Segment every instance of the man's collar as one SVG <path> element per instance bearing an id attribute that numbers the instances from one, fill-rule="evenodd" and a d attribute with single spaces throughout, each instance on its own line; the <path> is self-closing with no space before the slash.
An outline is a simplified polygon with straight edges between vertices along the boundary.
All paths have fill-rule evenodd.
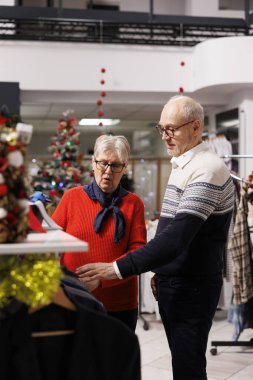
<path id="1" fill-rule="evenodd" d="M 190 162 L 195 155 L 204 150 L 208 149 L 208 148 L 204 142 L 201 142 L 201 143 L 197 145 L 191 149 L 181 155 L 177 157 L 173 157 L 171 160 L 172 167 L 174 168 L 179 167 L 182 169 L 186 164 Z"/>

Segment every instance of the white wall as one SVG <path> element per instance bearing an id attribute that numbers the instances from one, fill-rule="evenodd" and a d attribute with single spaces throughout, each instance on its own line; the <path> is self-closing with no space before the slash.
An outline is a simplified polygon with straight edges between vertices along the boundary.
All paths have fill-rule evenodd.
<path id="1" fill-rule="evenodd" d="M 178 92 L 178 88 L 182 86 L 186 92 L 201 90 L 212 86 L 231 85 L 238 86 L 246 84 L 253 84 L 253 51 L 252 47 L 253 37 L 230 37 L 210 40 L 199 44 L 194 48 L 152 47 L 134 46 L 123 46 L 107 45 L 35 42 L 22 42 L 0 41 L 0 81 L 19 81 L 21 90 L 36 90 L 59 91 L 63 90 L 76 91 L 101 91 L 99 70 L 105 66 L 107 70 L 106 83 L 107 91 L 129 91 Z M 185 62 L 185 67 L 180 65 L 181 60 Z"/>
<path id="2" fill-rule="evenodd" d="M 196 16 L 217 17 L 221 17 L 240 18 L 244 18 L 244 11 L 220 10 L 219 9 L 219 0 L 186 0 L 185 5 L 185 14 L 186 14 L 190 16 Z"/>
<path id="3" fill-rule="evenodd" d="M 15 5 L 15 0 L 0 0 L 0 6 L 10 6 Z"/>
<path id="4" fill-rule="evenodd" d="M 194 82 L 192 85 L 194 89 L 210 86 L 221 85 L 226 84 L 253 83 L 253 72 L 252 68 L 253 60 L 252 37 L 246 37 L 237 37 L 221 38 L 209 40 L 197 45 L 194 50 Z"/>
<path id="5" fill-rule="evenodd" d="M 154 14 L 179 15 L 199 16 L 214 17 L 237 17 L 244 18 L 244 11 L 219 10 L 218 8 L 219 0 L 176 0 L 154 0 L 153 2 Z M 99 0 L 98 4 L 118 5 L 121 11 L 138 12 L 150 12 L 150 0 Z M 80 7 L 84 8 L 88 4 L 88 0 L 62 0 L 63 6 L 70 8 L 71 7 Z M 15 5 L 15 0 L 0 0 L 0 5 Z M 37 5 L 35 0 L 27 0 L 27 4 L 31 6 Z"/>
<path id="6" fill-rule="evenodd" d="M 21 90 L 41 90 L 100 91 L 100 70 L 102 66 L 107 69 L 106 82 L 107 91 L 140 91 L 177 92 L 179 87 L 183 85 L 187 91 L 191 91 L 191 69 L 192 49 L 184 48 L 179 50 L 174 48 L 152 47 L 101 45 L 62 43 L 0 41 L 0 81 L 19 81 Z M 180 65 L 182 59 L 187 63 L 183 69 Z"/>

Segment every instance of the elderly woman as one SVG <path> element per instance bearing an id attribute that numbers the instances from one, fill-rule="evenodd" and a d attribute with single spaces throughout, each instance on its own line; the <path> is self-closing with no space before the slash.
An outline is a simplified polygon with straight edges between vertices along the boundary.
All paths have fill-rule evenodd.
<path id="1" fill-rule="evenodd" d="M 94 173 L 94 180 L 90 185 L 82 187 L 76 187 L 66 191 L 53 215 L 54 221 L 70 234 L 89 243 L 89 251 L 77 253 L 64 252 L 61 261 L 68 269 L 78 274 L 78 269 L 87 263 L 104 262 L 112 262 L 145 244 L 146 240 L 146 232 L 144 216 L 144 207 L 142 201 L 134 194 L 125 190 L 120 183 L 127 166 L 130 152 L 130 148 L 127 139 L 123 136 L 102 135 L 96 140 L 92 162 Z M 103 303 L 109 314 L 119 319 L 135 331 L 138 313 L 138 291 L 137 277 L 133 276 L 122 280 L 94 281 L 89 287 L 95 297 Z"/>

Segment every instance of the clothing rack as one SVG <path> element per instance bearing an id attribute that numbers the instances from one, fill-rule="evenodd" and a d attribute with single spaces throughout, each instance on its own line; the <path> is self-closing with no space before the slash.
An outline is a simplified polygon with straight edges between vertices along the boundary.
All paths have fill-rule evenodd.
<path id="1" fill-rule="evenodd" d="M 231 173 L 230 176 L 235 179 L 246 184 L 253 185 L 253 182 L 251 182 L 242 178 L 238 177 L 238 176 Z"/>
<path id="2" fill-rule="evenodd" d="M 220 158 L 253 158 L 253 155 L 247 155 L 231 154 L 227 154 L 229 155 L 224 155 Z"/>
<path id="3" fill-rule="evenodd" d="M 217 348 L 218 346 L 229 347 L 252 347 L 253 349 L 253 338 L 249 339 L 251 340 L 245 341 L 211 341 L 211 345 L 212 347 L 209 352 L 213 355 L 217 355 Z M 223 158 L 253 158 L 253 155 L 224 155 Z M 237 180 L 246 184 L 252 185 L 253 183 L 237 176 L 231 173 L 231 177 Z M 249 230 L 251 234 L 253 231 L 252 226 Z"/>

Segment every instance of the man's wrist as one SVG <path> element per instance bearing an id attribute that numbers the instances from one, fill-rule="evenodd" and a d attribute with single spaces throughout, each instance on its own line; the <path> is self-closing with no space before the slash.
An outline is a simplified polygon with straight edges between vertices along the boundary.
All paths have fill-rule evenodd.
<path id="1" fill-rule="evenodd" d="M 119 279 L 123 279 L 123 278 L 120 272 L 116 261 L 113 262 L 113 267 L 116 274 Z"/>

